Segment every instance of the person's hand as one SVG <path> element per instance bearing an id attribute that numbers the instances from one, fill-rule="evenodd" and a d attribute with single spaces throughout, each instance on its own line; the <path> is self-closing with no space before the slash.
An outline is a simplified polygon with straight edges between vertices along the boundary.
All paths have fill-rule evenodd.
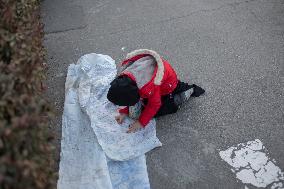
<path id="1" fill-rule="evenodd" d="M 127 132 L 128 133 L 133 133 L 140 129 L 141 128 L 143 128 L 142 124 L 137 120 L 131 124 Z"/>
<path id="2" fill-rule="evenodd" d="M 116 120 L 118 124 L 122 124 L 124 120 L 127 115 L 123 113 L 118 114 L 120 115 L 115 116 L 115 120 Z"/>

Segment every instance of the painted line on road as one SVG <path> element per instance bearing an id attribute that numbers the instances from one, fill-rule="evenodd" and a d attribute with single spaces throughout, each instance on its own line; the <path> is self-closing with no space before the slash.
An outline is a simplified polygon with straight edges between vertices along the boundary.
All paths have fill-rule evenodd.
<path id="1" fill-rule="evenodd" d="M 249 141 L 245 143 L 241 143 L 235 146 L 229 148 L 223 151 L 219 152 L 220 157 L 232 167 L 232 171 L 236 174 L 236 178 L 240 180 L 245 184 L 250 184 L 256 187 L 264 188 L 268 186 L 272 189 L 284 189 L 284 174 L 279 167 L 275 165 L 276 161 L 273 159 L 269 158 L 267 150 L 263 144 L 258 138 L 253 141 Z M 249 188 L 246 185 L 245 188 Z"/>

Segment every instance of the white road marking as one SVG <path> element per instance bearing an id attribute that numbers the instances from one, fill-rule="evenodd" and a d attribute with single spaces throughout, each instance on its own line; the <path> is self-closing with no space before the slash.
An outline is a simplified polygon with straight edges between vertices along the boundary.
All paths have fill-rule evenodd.
<path id="1" fill-rule="evenodd" d="M 284 181 L 284 174 L 279 167 L 275 165 L 275 160 L 269 158 L 267 154 L 268 154 L 266 149 L 262 142 L 258 139 L 253 140 L 255 141 L 250 141 L 246 143 L 241 143 L 236 146 L 231 147 L 226 150 L 218 152 L 223 160 L 227 162 L 232 167 L 232 171 L 235 173 L 237 178 L 246 184 L 250 184 L 257 187 L 266 187 L 271 184 L 271 189 L 283 189 Z"/>

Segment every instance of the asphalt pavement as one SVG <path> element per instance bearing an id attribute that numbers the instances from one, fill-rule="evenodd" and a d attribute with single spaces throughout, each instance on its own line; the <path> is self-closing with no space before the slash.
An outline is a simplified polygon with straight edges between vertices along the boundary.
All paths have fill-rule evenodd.
<path id="1" fill-rule="evenodd" d="M 48 87 L 47 96 L 57 109 L 56 117 L 52 123 L 52 127 L 56 134 L 57 153 L 60 149 L 61 121 L 64 98 L 64 85 L 68 65 L 77 61 L 80 56 L 93 52 L 110 55 L 118 64 L 127 53 L 135 49 L 144 48 L 155 50 L 171 63 L 177 72 L 181 80 L 200 85 L 206 90 L 206 94 L 202 97 L 191 99 L 181 107 L 178 113 L 157 119 L 157 134 L 163 144 L 161 148 L 156 149 L 147 154 L 147 163 L 150 181 L 152 189 L 225 189 L 256 188 L 249 184 L 245 186 L 231 170 L 229 165 L 220 158 L 219 151 L 240 143 L 257 139 L 261 140 L 278 166 L 284 171 L 284 13 L 284 0 L 122 0 L 59 0 L 42 0 L 42 15 L 45 26 L 45 39 L 44 44 L 47 49 L 48 77 Z"/>

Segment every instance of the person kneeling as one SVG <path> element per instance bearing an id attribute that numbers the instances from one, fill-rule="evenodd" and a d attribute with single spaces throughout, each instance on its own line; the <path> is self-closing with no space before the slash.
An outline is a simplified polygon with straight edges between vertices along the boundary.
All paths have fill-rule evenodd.
<path id="1" fill-rule="evenodd" d="M 179 80 L 175 71 L 167 61 L 161 58 L 159 54 L 154 51 L 145 49 L 139 49 L 141 50 L 136 50 L 128 54 L 126 58 L 121 64 L 121 68 L 116 78 L 110 83 L 110 87 L 107 96 L 108 100 L 118 106 L 126 106 L 125 108 L 119 109 L 119 114 L 115 118 L 118 123 L 122 124 L 125 117 L 128 116 L 136 120 L 136 121 L 131 124 L 127 132 L 130 133 L 135 132 L 139 129 L 145 127 L 153 117 L 158 117 L 163 115 L 175 113 L 180 105 L 191 97 L 197 97 L 205 92 L 202 88 L 194 84 L 190 85 Z"/>

